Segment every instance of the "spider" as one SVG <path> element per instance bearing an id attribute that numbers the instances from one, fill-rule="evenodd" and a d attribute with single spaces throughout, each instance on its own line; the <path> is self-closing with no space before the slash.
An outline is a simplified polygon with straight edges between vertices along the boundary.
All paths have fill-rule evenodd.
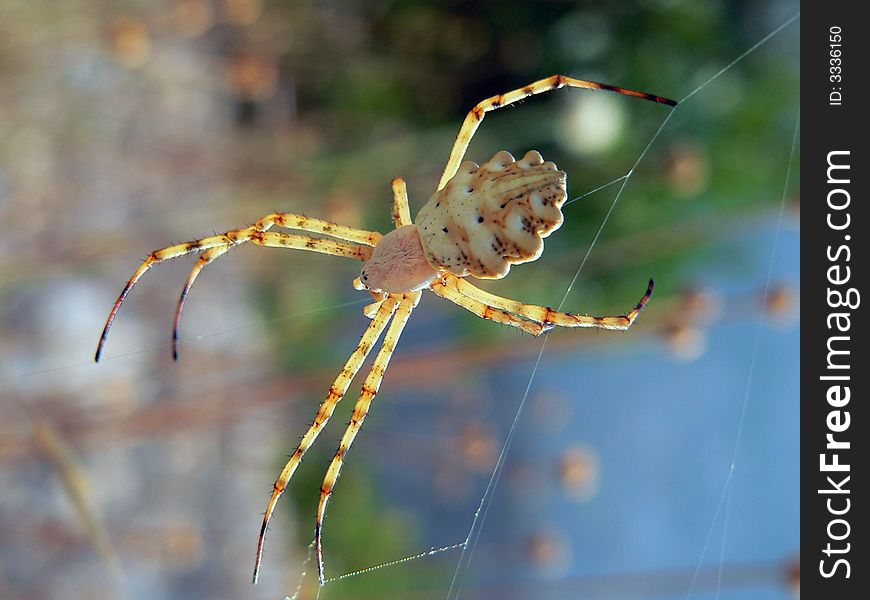
<path id="1" fill-rule="evenodd" d="M 557 326 L 628 330 L 651 296 L 655 282 L 651 279 L 644 295 L 633 309 L 622 316 L 589 316 L 567 313 L 494 295 L 469 283 L 465 278 L 500 279 L 508 274 L 511 265 L 535 261 L 543 251 L 543 239 L 562 225 L 561 207 L 566 198 L 566 174 L 533 149 L 517 162 L 507 151 L 500 151 L 482 165 L 461 161 L 485 113 L 514 103 L 527 97 L 566 86 L 614 92 L 674 107 L 678 103 L 655 95 L 555 74 L 521 88 L 480 101 L 467 115 L 458 134 L 436 192 L 418 213 L 416 224 L 411 220 L 405 182 L 400 177 L 392 180 L 393 203 L 392 216 L 395 229 L 384 235 L 295 214 L 277 213 L 264 217 L 251 226 L 157 250 L 148 256 L 126 284 L 110 312 L 94 357 L 99 361 L 108 334 L 121 304 L 146 271 L 156 264 L 194 252 L 202 252 L 186 282 L 177 305 L 172 336 L 172 357 L 177 360 L 178 329 L 183 306 L 193 283 L 203 268 L 235 247 L 248 242 L 267 247 L 304 250 L 364 261 L 363 269 L 353 283 L 355 289 L 368 291 L 375 301 L 362 309 L 371 320 L 359 343 L 333 383 L 310 426 L 275 482 L 259 533 L 253 579 L 257 583 L 267 528 L 278 500 L 306 452 L 323 429 L 371 351 L 383 333 L 383 341 L 366 378 L 348 426 L 323 480 L 315 523 L 315 546 L 320 586 L 325 582 L 321 535 L 326 510 L 347 453 L 367 415 L 403 329 L 426 289 L 482 318 L 513 327 L 537 336 Z M 270 231 L 275 226 L 306 233 L 287 233 Z"/>

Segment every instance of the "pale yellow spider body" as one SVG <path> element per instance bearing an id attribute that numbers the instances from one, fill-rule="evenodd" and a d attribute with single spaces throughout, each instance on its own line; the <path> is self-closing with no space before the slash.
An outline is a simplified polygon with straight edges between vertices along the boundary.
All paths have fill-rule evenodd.
<path id="1" fill-rule="evenodd" d="M 237 246 L 248 242 L 267 247 L 298 249 L 362 260 L 365 264 L 353 286 L 370 292 L 375 301 L 363 309 L 371 321 L 351 356 L 331 386 L 312 423 L 275 482 L 261 526 L 254 572 L 254 583 L 258 577 L 266 531 L 277 502 L 302 459 L 332 415 L 370 352 L 383 334 L 383 340 L 365 382 L 349 423 L 323 481 L 314 530 L 319 580 L 324 583 L 321 531 L 326 509 L 347 453 L 369 410 L 399 338 L 425 288 L 479 316 L 538 335 L 556 326 L 628 330 L 652 294 L 653 281 L 637 305 L 625 315 L 600 317 L 572 314 L 493 295 L 472 285 L 465 277 L 497 279 L 506 276 L 511 265 L 537 260 L 543 249 L 543 239 L 562 225 L 566 177 L 552 162 L 544 162 L 540 154 L 531 150 L 518 162 L 504 150 L 482 165 L 462 161 L 469 143 L 485 113 L 533 95 L 566 86 L 611 91 L 675 107 L 675 101 L 645 93 L 557 75 L 482 101 L 469 112 L 456 139 L 437 191 L 419 212 L 416 225 L 411 220 L 404 180 L 396 178 L 392 181 L 394 230 L 384 235 L 300 215 L 277 213 L 264 217 L 252 226 L 154 251 L 128 281 L 109 315 L 94 358 L 99 360 L 109 330 L 124 299 L 146 271 L 159 262 L 196 252 L 202 252 L 179 298 L 173 330 L 173 355 L 177 358 L 177 333 L 183 306 L 192 284 L 205 266 Z M 305 233 L 289 233 L 269 231 L 276 226 Z"/>
<path id="2" fill-rule="evenodd" d="M 543 239 L 558 228 L 563 222 L 561 207 L 566 198 L 566 175 L 551 162 L 545 162 L 537 151 L 529 151 L 519 163 L 507 151 L 501 151 L 481 166 L 469 161 L 461 164 L 458 171 L 445 187 L 435 193 L 419 212 L 415 223 L 401 226 L 387 234 L 376 247 L 361 271 L 359 288 L 378 292 L 401 293 L 426 289 L 445 272 L 464 277 L 498 279 L 507 275 L 511 265 L 536 260 L 543 251 Z"/>

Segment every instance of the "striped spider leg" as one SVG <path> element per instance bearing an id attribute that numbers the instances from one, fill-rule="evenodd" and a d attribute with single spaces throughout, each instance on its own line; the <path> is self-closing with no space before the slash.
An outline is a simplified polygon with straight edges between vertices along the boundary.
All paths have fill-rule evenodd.
<path id="1" fill-rule="evenodd" d="M 443 189 L 449 180 L 455 175 L 473 137 L 486 113 L 506 106 L 534 95 L 568 86 L 583 89 L 607 91 L 651 101 L 673 107 L 677 105 L 676 101 L 651 94 L 595 82 L 573 78 L 562 75 L 555 75 L 535 82 L 521 88 L 480 101 L 467 115 L 453 146 L 437 190 Z"/>
<path id="2" fill-rule="evenodd" d="M 387 325 L 392 320 L 376 358 L 363 384 L 360 397 L 353 411 L 351 419 L 322 483 L 315 528 L 315 541 L 319 583 L 324 584 L 324 576 L 321 532 L 327 505 L 341 471 L 345 455 L 353 442 L 367 414 L 406 323 L 421 297 L 420 291 L 402 294 L 372 291 L 372 295 L 376 301 L 364 308 L 364 312 L 372 321 L 350 358 L 331 387 L 310 428 L 305 434 L 276 481 L 262 522 L 257 548 L 253 578 L 254 583 L 258 581 L 266 532 L 277 502 L 302 459 L 304 454 L 326 424 L 338 403 L 344 396 L 350 384 Z M 394 199 L 393 208 L 393 221 L 397 228 L 411 224 L 405 181 L 397 177 L 392 182 Z M 361 290 L 366 289 L 360 280 L 356 279 L 353 287 Z"/>
<path id="3" fill-rule="evenodd" d="M 498 296 L 485 291 L 475 286 L 466 280 L 447 273 L 442 282 L 433 285 L 432 290 L 437 294 L 460 305 L 481 317 L 514 326 L 536 335 L 557 326 L 567 328 L 598 328 L 610 330 L 625 331 L 629 329 L 652 295 L 654 287 L 654 280 L 650 280 L 645 294 L 632 310 L 622 316 L 589 316 L 560 312 L 548 307 L 529 304 Z M 516 324 L 502 320 L 492 315 L 495 310 L 509 316 L 518 315 L 528 320 Z M 545 329 L 538 331 L 527 328 L 532 324 L 539 324 Z M 481 307 L 484 312 L 478 312 Z"/>
<path id="4" fill-rule="evenodd" d="M 234 247 L 249 242 L 262 246 L 303 250 L 365 260 L 371 255 L 371 247 L 375 246 L 383 236 L 379 233 L 356 229 L 301 215 L 286 213 L 277 213 L 266 216 L 250 227 L 228 231 L 222 234 L 199 239 L 153 251 L 142 263 L 127 283 L 115 303 L 105 323 L 95 355 L 95 361 L 99 362 L 103 349 L 117 313 L 127 296 L 146 272 L 158 263 L 199 251 L 203 253 L 191 272 L 179 300 L 174 321 L 172 350 L 174 359 L 178 357 L 177 348 L 178 328 L 182 309 L 190 289 L 202 269 Z M 341 241 L 296 234 L 268 232 L 275 224 L 288 229 L 334 236 Z"/>

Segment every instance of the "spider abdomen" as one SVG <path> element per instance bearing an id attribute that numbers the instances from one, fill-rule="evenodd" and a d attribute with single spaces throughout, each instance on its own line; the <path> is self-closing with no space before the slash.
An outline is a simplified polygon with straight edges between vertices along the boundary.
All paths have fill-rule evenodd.
<path id="1" fill-rule="evenodd" d="M 539 152 L 530 151 L 518 162 L 507 151 L 502 151 L 480 166 L 470 161 L 462 163 L 457 173 L 442 189 L 435 193 L 417 215 L 416 221 L 426 258 L 434 269 L 449 271 L 461 277 L 469 275 L 479 278 L 497 279 L 506 276 L 511 265 L 533 261 L 539 257 L 543 249 L 543 239 L 558 228 L 563 222 L 561 207 L 566 198 L 566 175 L 551 162 L 544 162 Z"/>

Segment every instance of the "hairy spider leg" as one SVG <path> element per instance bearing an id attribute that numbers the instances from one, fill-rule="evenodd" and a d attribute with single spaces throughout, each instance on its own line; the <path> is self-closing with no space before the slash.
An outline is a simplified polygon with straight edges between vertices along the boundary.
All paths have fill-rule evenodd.
<path id="1" fill-rule="evenodd" d="M 354 408 L 350 422 L 340 442 L 339 446 L 323 480 L 317 512 L 315 528 L 315 548 L 318 570 L 318 576 L 321 587 L 325 582 L 322 550 L 321 533 L 327 504 L 340 473 L 345 455 L 352 444 L 367 414 L 377 392 L 397 343 L 412 311 L 419 301 L 422 292 L 418 291 L 402 295 L 392 294 L 391 298 L 401 298 L 401 302 L 385 335 L 382 344 L 369 373 L 363 383 L 360 397 Z"/>
<path id="2" fill-rule="evenodd" d="M 393 210 L 392 214 L 394 224 L 396 228 L 412 224 L 405 180 L 403 178 L 397 177 L 392 180 L 391 183 L 394 199 Z"/>
<path id="3" fill-rule="evenodd" d="M 109 315 L 101 335 L 95 355 L 95 361 L 99 361 L 108 333 L 123 302 L 136 284 L 151 267 L 158 263 L 194 252 L 207 250 L 218 247 L 230 247 L 250 241 L 264 246 L 287 247 L 366 260 L 370 255 L 369 247 L 377 244 L 383 236 L 379 233 L 353 229 L 324 221 L 296 215 L 276 214 L 265 218 L 252 227 L 229 231 L 223 234 L 212 236 L 175 245 L 152 252 L 143 262 L 122 290 Z M 280 225 L 328 235 L 352 237 L 355 244 L 294 234 L 285 234 L 265 233 L 263 229 L 258 229 L 259 224 L 268 220 Z M 275 237 L 261 237 L 280 235 L 288 235 L 287 244 L 275 243 Z"/>
<path id="4" fill-rule="evenodd" d="M 538 336 L 552 328 L 552 324 L 544 324 L 524 319 L 491 305 L 470 297 L 458 291 L 456 287 L 452 287 L 444 283 L 448 276 L 445 273 L 444 280 L 437 280 L 430 285 L 429 289 L 437 295 L 463 308 L 484 319 L 511 326 L 522 330 L 533 335 Z"/>
<path id="5" fill-rule="evenodd" d="M 409 209 L 408 199 L 405 180 L 398 177 L 392 180 L 391 183 L 394 199 L 392 213 L 392 217 L 395 228 L 404 227 L 402 226 L 413 224 Z M 353 282 L 353 287 L 358 290 L 367 290 L 374 299 L 374 302 L 363 307 L 363 314 L 369 318 L 373 318 L 384 299 L 389 295 L 385 292 L 368 290 L 358 276 Z"/>
<path id="6" fill-rule="evenodd" d="M 266 247 L 296 249 L 304 250 L 365 261 L 371 256 L 372 248 L 366 245 L 354 244 L 323 238 L 316 238 L 303 235 L 246 229 L 239 232 L 235 246 L 249 241 L 257 245 Z M 200 265 L 202 261 L 195 266 L 190 276 L 195 280 L 196 275 L 210 260 Z M 216 258 L 227 251 L 228 247 L 212 258 Z M 209 251 L 210 252 L 221 250 L 221 248 L 216 248 Z M 180 313 L 177 318 L 180 319 Z"/>
<path id="7" fill-rule="evenodd" d="M 376 315 L 378 310 L 379 310 L 383 300 L 376 300 L 376 301 L 363 307 L 363 312 L 365 316 L 371 319 Z"/>
<path id="8" fill-rule="evenodd" d="M 646 292 L 634 308 L 625 315 L 617 316 L 589 316 L 560 312 L 548 307 L 529 304 L 495 295 L 478 288 L 469 282 L 452 274 L 446 274 L 444 278 L 446 286 L 462 295 L 473 299 L 489 307 L 495 307 L 540 323 L 569 328 L 580 327 L 599 328 L 613 330 L 628 330 L 652 295 L 654 286 L 654 280 L 650 280 Z"/>
<path id="9" fill-rule="evenodd" d="M 329 235 L 342 240 L 353 242 L 368 246 L 375 246 L 383 236 L 378 232 L 362 230 L 336 224 L 331 222 L 292 213 L 274 213 L 262 218 L 249 228 L 241 229 L 236 231 L 267 231 L 276 225 L 288 229 L 305 231 Z M 178 360 L 177 344 L 181 315 L 185 301 L 191 287 L 203 268 L 227 252 L 232 246 L 228 246 L 221 248 L 216 248 L 204 253 L 192 270 L 177 306 L 172 336 L 172 351 L 174 360 Z"/>
<path id="10" fill-rule="evenodd" d="M 289 213 L 273 213 L 257 221 L 251 228 L 256 230 L 267 231 L 274 225 L 293 230 L 297 230 L 328 235 L 343 240 L 369 246 L 376 246 L 383 237 L 381 233 L 341 225 L 331 222 L 307 216 Z"/>
<path id="11" fill-rule="evenodd" d="M 279 498 L 285 489 L 307 450 L 314 442 L 332 415 L 338 403 L 345 395 L 350 384 L 379 338 L 398 306 L 398 299 L 390 297 L 381 302 L 379 309 L 364 333 L 360 341 L 330 388 L 327 396 L 321 405 L 310 428 L 304 435 L 274 484 L 273 491 L 266 509 L 259 536 L 253 578 L 253 583 L 257 583 L 261 563 L 266 531 Z"/>
<path id="12" fill-rule="evenodd" d="M 500 95 L 493 96 L 478 103 L 467 115 L 462 125 L 451 152 L 446 166 L 437 189 L 441 190 L 456 173 L 473 136 L 487 112 L 506 106 L 528 97 L 567 86 L 571 87 L 595 90 L 603 90 L 634 97 L 670 106 L 676 106 L 677 102 L 659 96 L 600 83 L 572 78 L 562 75 L 553 76 L 537 81 L 526 86 Z"/>
<path id="13" fill-rule="evenodd" d="M 215 247 L 208 250 L 202 254 L 190 273 L 180 296 L 177 306 L 173 323 L 172 336 L 172 352 L 173 360 L 178 361 L 178 343 L 180 323 L 182 313 L 185 301 L 194 282 L 204 267 L 230 250 L 231 246 L 225 245 Z"/>

